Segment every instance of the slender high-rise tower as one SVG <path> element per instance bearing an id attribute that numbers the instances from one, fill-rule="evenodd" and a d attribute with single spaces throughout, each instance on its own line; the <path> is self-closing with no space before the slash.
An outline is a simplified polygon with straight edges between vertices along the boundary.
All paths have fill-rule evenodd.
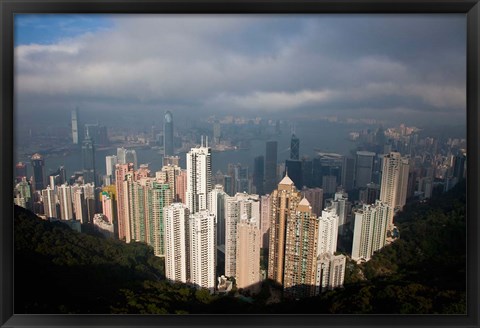
<path id="1" fill-rule="evenodd" d="M 165 114 L 164 119 L 164 156 L 172 156 L 174 155 L 173 124 L 173 117 L 171 112 L 169 111 L 168 110 Z"/>
<path id="2" fill-rule="evenodd" d="M 243 216 L 238 224 L 237 230 L 236 251 L 236 282 L 238 288 L 245 288 L 254 293 L 258 292 L 260 289 L 260 258 L 261 238 L 258 218 Z"/>
<path id="3" fill-rule="evenodd" d="M 368 183 L 372 182 L 373 167 L 375 154 L 374 152 L 364 151 L 356 151 L 355 174 L 355 188 L 365 188 Z"/>
<path id="4" fill-rule="evenodd" d="M 118 238 L 121 240 L 125 240 L 129 243 L 131 238 L 130 231 L 130 225 L 128 213 L 129 209 L 128 198 L 128 192 L 127 187 L 124 183 L 126 180 L 128 175 L 133 175 L 134 168 L 133 163 L 128 164 L 117 164 L 115 172 L 116 190 L 117 200 L 118 231 Z"/>
<path id="5" fill-rule="evenodd" d="M 271 193 L 275 188 L 278 180 L 276 179 L 277 173 L 277 141 L 268 141 L 266 144 L 265 168 L 264 177 L 265 175 L 264 193 Z"/>
<path id="6" fill-rule="evenodd" d="M 225 214 L 225 276 L 232 277 L 236 276 L 237 242 L 238 237 L 237 232 L 239 223 L 241 218 L 252 219 L 259 223 L 260 215 L 260 204 L 258 195 L 252 195 L 245 193 L 238 193 L 233 197 L 227 197 L 226 201 Z"/>
<path id="7" fill-rule="evenodd" d="M 338 223 L 338 216 L 335 208 L 331 207 L 326 208 L 322 211 L 322 215 L 319 219 L 319 226 L 318 241 L 317 256 L 324 253 L 335 254 L 337 247 Z"/>
<path id="8" fill-rule="evenodd" d="M 216 253 L 216 232 L 215 234 L 216 227 L 215 216 L 206 210 L 202 210 L 194 214 L 190 215 L 188 224 L 189 236 L 189 256 L 190 282 L 197 287 L 209 289 L 212 294 L 215 287 Z"/>
<path id="9" fill-rule="evenodd" d="M 383 162 L 382 177 L 380 195 L 380 200 L 395 210 L 402 209 L 406 201 L 408 183 L 409 163 L 407 158 L 401 157 L 400 153 L 396 152 L 392 152 L 384 157 Z"/>
<path id="10" fill-rule="evenodd" d="M 211 150 L 208 146 L 208 140 L 206 146 L 203 145 L 203 136 L 202 138 L 202 144 L 200 147 L 192 148 L 187 154 L 187 177 L 186 204 L 192 214 L 202 210 L 206 210 L 208 207 L 208 195 L 212 188 L 212 177 L 211 154 Z"/>
<path id="11" fill-rule="evenodd" d="M 298 137 L 294 134 L 293 133 L 291 138 L 290 155 L 290 159 L 293 160 L 299 160 L 299 153 L 300 141 Z"/>
<path id="12" fill-rule="evenodd" d="M 316 216 L 312 213 L 312 208 L 306 198 L 303 198 L 287 219 L 285 254 L 284 285 L 285 296 L 289 298 L 300 298 L 314 296 L 315 290 L 316 261 L 317 255 L 317 240 L 319 228 L 319 221 Z"/>
<path id="13" fill-rule="evenodd" d="M 87 206 L 84 193 L 83 188 L 75 188 L 74 190 L 72 187 L 73 205 L 75 215 L 75 219 L 81 223 L 87 223 L 88 221 Z"/>
<path id="14" fill-rule="evenodd" d="M 186 283 L 189 278 L 189 259 L 190 257 L 188 245 L 188 233 L 189 211 L 185 204 L 179 203 L 174 203 L 163 209 L 165 221 L 165 272 L 166 278 L 172 281 L 176 281 Z"/>
<path id="15" fill-rule="evenodd" d="M 225 211 L 226 199 L 228 196 L 225 192 L 222 185 L 217 184 L 209 194 L 209 206 L 208 210 L 215 215 L 217 222 L 217 246 L 225 245 L 225 235 L 226 231 L 225 224 Z"/>
<path id="16" fill-rule="evenodd" d="M 80 144 L 82 140 L 80 131 L 81 131 L 79 121 L 79 116 L 78 107 L 76 107 L 71 113 L 72 136 L 73 145 L 74 144 Z"/>
<path id="17" fill-rule="evenodd" d="M 273 280 L 282 285 L 284 280 L 285 251 L 287 222 L 292 215 L 294 214 L 293 211 L 301 200 L 301 194 L 297 190 L 292 180 L 286 174 L 285 176 L 278 185 L 278 189 L 274 190 L 271 196 L 270 230 L 269 241 L 268 274 L 268 278 Z"/>
<path id="18" fill-rule="evenodd" d="M 50 188 L 50 186 L 46 186 L 48 188 L 41 191 L 43 204 L 44 208 L 44 214 L 45 214 L 47 218 L 57 218 L 56 196 L 55 191 L 55 190 Z"/>
<path id="19" fill-rule="evenodd" d="M 255 157 L 254 162 L 253 183 L 253 184 L 255 188 L 255 193 L 259 195 L 263 195 L 264 193 L 264 156 L 257 156 L 259 157 Z"/>
<path id="20" fill-rule="evenodd" d="M 96 178 L 95 163 L 95 149 L 93 141 L 88 134 L 87 134 L 82 144 L 82 155 L 83 173 L 84 183 L 89 183 L 93 182 L 97 186 Z"/>
<path id="21" fill-rule="evenodd" d="M 106 156 L 106 180 L 105 178 L 106 185 L 109 185 L 113 183 L 115 178 L 115 167 L 118 162 L 117 156 L 116 155 L 112 155 L 110 156 Z"/>
<path id="22" fill-rule="evenodd" d="M 66 184 L 57 187 L 57 193 L 60 206 L 60 218 L 63 220 L 67 220 L 74 219 L 73 208 L 73 203 L 71 187 Z"/>
<path id="23" fill-rule="evenodd" d="M 31 164 L 33 168 L 33 183 L 32 183 L 34 191 L 38 191 L 42 190 L 45 186 L 45 165 L 43 157 L 40 154 L 36 153 L 31 157 Z"/>

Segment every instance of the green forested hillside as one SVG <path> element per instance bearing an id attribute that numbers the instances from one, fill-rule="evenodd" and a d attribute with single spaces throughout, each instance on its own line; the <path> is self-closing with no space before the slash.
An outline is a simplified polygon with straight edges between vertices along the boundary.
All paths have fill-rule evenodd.
<path id="1" fill-rule="evenodd" d="M 320 296 L 293 302 L 266 304 L 270 294 L 268 283 L 264 287 L 260 295 L 250 301 L 229 295 L 224 296 L 212 295 L 202 290 L 197 291 L 185 285 L 165 282 L 163 275 L 163 261 L 153 255 L 153 249 L 141 243 L 129 244 L 73 231 L 63 224 L 43 221 L 30 212 L 15 206 L 15 313 L 294 313 L 465 313 L 465 262 L 466 258 L 465 183 L 461 183 L 451 191 L 427 202 L 408 205 L 396 219 L 396 223 L 400 230 L 401 238 L 374 255 L 371 261 L 361 265 L 348 261 L 344 288 L 325 293 Z"/>

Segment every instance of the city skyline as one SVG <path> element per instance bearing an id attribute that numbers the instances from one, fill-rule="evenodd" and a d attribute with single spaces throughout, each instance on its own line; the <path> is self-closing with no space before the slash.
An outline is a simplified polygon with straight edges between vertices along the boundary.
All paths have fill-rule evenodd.
<path id="1" fill-rule="evenodd" d="M 224 295 L 233 285 L 235 297 L 255 297 L 268 291 L 269 301 L 279 302 L 317 296 L 351 282 L 355 270 L 375 257 L 375 253 L 397 242 L 403 232 L 404 208 L 411 209 L 449 191 L 466 178 L 465 83 L 465 50 L 459 46 L 465 35 L 460 28 L 466 18 L 454 15 L 390 16 L 390 25 L 381 30 L 383 17 L 356 16 L 346 22 L 344 16 L 231 16 L 132 16 L 110 15 L 92 16 L 22 15 L 17 18 L 15 91 L 18 99 L 15 115 L 27 117 L 15 150 L 13 203 L 32 211 L 44 220 L 64 222 L 79 232 L 94 232 L 129 244 L 142 243 L 164 264 L 157 281 L 178 282 L 203 291 L 197 295 Z M 29 127 L 36 115 L 31 111 L 33 100 L 41 104 L 37 111 L 61 128 L 51 130 L 39 122 L 36 130 Z M 28 30 L 35 26 L 48 29 L 62 24 L 73 29 L 44 38 Z M 351 49 L 336 38 L 358 36 L 365 42 L 352 57 Z M 174 18 L 186 23 L 153 39 L 151 31 L 172 26 Z M 404 33 L 421 25 L 424 31 L 405 41 Z M 47 72 L 51 76 L 38 89 L 34 88 Z M 442 125 L 460 129 L 459 135 L 453 135 Z M 60 158 L 60 165 L 47 166 L 49 159 Z M 130 125 L 127 130 L 116 123 L 122 120 Z M 356 281 L 369 280 L 361 271 Z M 428 121 L 430 130 L 421 128 Z"/>

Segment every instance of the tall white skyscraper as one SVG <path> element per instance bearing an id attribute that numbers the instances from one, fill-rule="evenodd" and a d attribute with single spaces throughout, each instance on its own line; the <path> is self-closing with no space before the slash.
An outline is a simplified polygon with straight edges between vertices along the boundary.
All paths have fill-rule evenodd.
<path id="1" fill-rule="evenodd" d="M 208 207 L 208 195 L 212 188 L 212 177 L 211 154 L 211 150 L 208 146 L 208 141 L 206 146 L 203 145 L 203 137 L 202 140 L 202 145 L 196 148 L 192 148 L 187 154 L 187 177 L 186 204 L 192 214 L 202 210 L 206 210 Z"/>
<path id="2" fill-rule="evenodd" d="M 227 197 L 226 201 L 225 216 L 225 225 L 226 229 L 225 240 L 225 275 L 228 277 L 235 277 L 236 275 L 237 242 L 238 236 L 237 232 L 238 224 L 242 218 L 249 219 L 253 219 L 257 222 L 259 222 L 260 216 L 260 204 L 258 195 L 252 195 L 245 193 L 238 193 L 233 197 Z"/>
<path id="3" fill-rule="evenodd" d="M 409 162 L 407 158 L 401 157 L 401 154 L 397 152 L 392 152 L 384 157 L 383 162 L 382 177 L 380 193 L 380 201 L 391 207 L 394 210 L 401 210 L 405 204 L 408 186 Z M 389 229 L 391 229 L 393 224 L 393 211 L 389 220 Z"/>
<path id="4" fill-rule="evenodd" d="M 67 220 L 74 219 L 73 204 L 72 196 L 71 187 L 66 184 L 57 187 L 57 194 L 60 206 L 60 218 L 63 220 Z"/>
<path id="5" fill-rule="evenodd" d="M 190 215 L 188 227 L 189 233 L 188 240 L 189 256 L 190 282 L 197 287 L 209 289 L 212 294 L 215 288 L 216 254 L 216 227 L 215 216 L 206 210 L 203 210 Z"/>
<path id="6" fill-rule="evenodd" d="M 319 219 L 318 245 L 317 251 L 317 255 L 325 253 L 334 254 L 337 248 L 338 222 L 339 219 L 337 214 L 335 208 L 330 207 L 323 210 L 322 215 Z"/>
<path id="7" fill-rule="evenodd" d="M 352 249 L 352 259 L 356 261 L 362 260 L 367 261 L 370 259 L 374 252 L 385 246 L 388 224 L 392 211 L 390 207 L 383 203 L 377 200 L 375 204 L 371 205 L 364 204 L 362 209 L 355 212 L 355 219 L 353 240 Z"/>
<path id="8" fill-rule="evenodd" d="M 50 188 L 50 186 L 46 186 L 48 188 L 41 191 L 43 204 L 44 208 L 44 214 L 45 214 L 47 218 L 57 218 L 56 201 L 56 197 L 55 190 Z"/>
<path id="9" fill-rule="evenodd" d="M 165 270 L 166 278 L 172 281 L 176 281 L 186 283 L 189 279 L 189 264 L 188 233 L 189 211 L 185 204 L 179 203 L 174 203 L 169 206 L 164 208 L 165 228 Z"/>

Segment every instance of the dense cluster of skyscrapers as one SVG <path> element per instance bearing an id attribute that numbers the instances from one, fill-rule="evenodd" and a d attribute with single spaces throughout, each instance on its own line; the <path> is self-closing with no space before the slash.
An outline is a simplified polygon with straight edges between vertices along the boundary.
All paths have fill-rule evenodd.
<path id="1" fill-rule="evenodd" d="M 283 163 L 277 163 L 277 141 L 266 141 L 265 155 L 255 156 L 252 175 L 244 164 L 229 164 L 227 175 L 212 175 L 212 152 L 207 137 L 202 137 L 200 145 L 190 149 L 186 155 L 186 168 L 180 168 L 180 158 L 175 156 L 172 112 L 166 112 L 164 119 L 164 160 L 162 169 L 152 174 L 147 164 L 138 166 L 135 150 L 117 148 L 117 154 L 105 157 L 106 175 L 100 180 L 95 171 L 95 143 L 88 130 L 80 137 L 78 109 L 72 112 L 72 143 L 81 145 L 83 171 L 67 179 L 63 166 L 47 179 L 41 154 L 31 156 L 33 175 L 29 180 L 24 162 L 15 166 L 15 203 L 49 219 L 59 219 L 67 222 L 92 224 L 105 236 L 131 242 L 142 242 L 152 246 L 155 255 L 165 258 L 165 272 L 167 279 L 214 291 L 218 288 L 217 281 L 234 278 L 238 288 L 258 292 L 262 281 L 267 277 L 283 287 L 284 297 L 296 299 L 317 295 L 327 290 L 343 286 L 347 257 L 359 262 L 369 260 L 374 253 L 399 236 L 393 221 L 395 213 L 402 209 L 407 199 L 419 194 L 427 198 L 432 195 L 434 175 L 424 163 L 433 161 L 409 152 L 394 151 L 382 141 L 380 150 L 358 150 L 350 156 L 322 153 L 312 160 L 300 156 L 300 140 L 293 132 L 290 145 L 290 158 Z M 445 190 L 465 175 L 465 154 L 449 155 L 450 163 L 443 174 Z M 218 142 L 220 128 L 217 120 L 213 127 L 214 142 Z M 427 140 L 423 146 L 430 146 Z"/>

